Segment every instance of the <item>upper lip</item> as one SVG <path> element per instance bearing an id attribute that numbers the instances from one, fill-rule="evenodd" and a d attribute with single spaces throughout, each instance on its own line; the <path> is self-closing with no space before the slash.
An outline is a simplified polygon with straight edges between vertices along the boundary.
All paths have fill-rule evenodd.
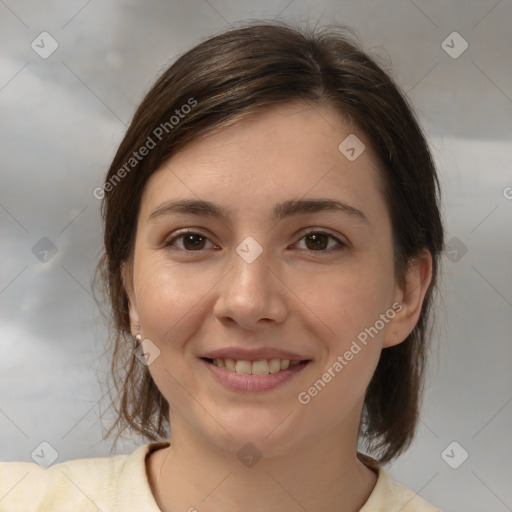
<path id="1" fill-rule="evenodd" d="M 237 360 L 256 361 L 266 359 L 286 359 L 292 361 L 302 361 L 311 359 L 292 352 L 274 348 L 243 349 L 241 348 L 233 347 L 218 349 L 204 354 L 200 357 L 211 359 L 228 359 Z"/>

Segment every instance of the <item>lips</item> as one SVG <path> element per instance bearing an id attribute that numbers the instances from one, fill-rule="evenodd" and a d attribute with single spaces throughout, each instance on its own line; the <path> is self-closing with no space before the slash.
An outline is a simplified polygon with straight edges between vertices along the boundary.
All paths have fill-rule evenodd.
<path id="1" fill-rule="evenodd" d="M 252 373 L 252 369 L 258 361 L 251 363 L 245 360 L 242 364 L 246 363 L 251 365 L 251 373 L 241 373 L 229 370 L 225 367 L 219 366 L 213 363 L 211 359 L 205 358 L 198 359 L 213 378 L 229 389 L 239 392 L 256 392 L 269 391 L 283 385 L 308 367 L 311 361 L 307 360 L 301 362 L 296 361 L 285 369 L 272 373 Z M 237 361 L 238 366 L 242 361 Z M 244 367 L 238 369 L 244 370 Z"/>
<path id="2" fill-rule="evenodd" d="M 217 378 L 230 387 L 245 390 L 268 390 L 286 381 L 293 375 L 300 371 L 311 361 L 309 357 L 288 351 L 273 348 L 243 349 L 233 347 L 211 351 L 200 358 Z"/>

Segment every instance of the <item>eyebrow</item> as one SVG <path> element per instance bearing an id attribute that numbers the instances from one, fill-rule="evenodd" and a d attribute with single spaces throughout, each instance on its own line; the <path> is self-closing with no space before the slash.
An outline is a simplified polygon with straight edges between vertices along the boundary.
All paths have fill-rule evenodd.
<path id="1" fill-rule="evenodd" d="M 289 200 L 275 205 L 272 212 L 272 218 L 273 222 L 277 222 L 285 218 L 290 216 L 308 213 L 315 213 L 325 211 L 340 211 L 359 221 L 370 224 L 365 214 L 354 207 L 337 200 L 323 199 L 309 199 Z M 202 216 L 210 216 L 221 220 L 227 223 L 230 216 L 230 211 L 218 204 L 209 201 L 193 199 L 182 199 L 180 200 L 173 200 L 163 203 L 154 211 L 149 215 L 148 222 L 155 221 L 157 218 L 174 213 L 183 213 Z"/>

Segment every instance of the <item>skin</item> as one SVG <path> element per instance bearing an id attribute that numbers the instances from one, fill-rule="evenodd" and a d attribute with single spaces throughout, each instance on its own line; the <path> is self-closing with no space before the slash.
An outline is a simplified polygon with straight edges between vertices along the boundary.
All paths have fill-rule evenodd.
<path id="1" fill-rule="evenodd" d="M 154 497 L 162 511 L 190 510 L 259 511 L 339 510 L 354 511 L 361 509 L 376 483 L 376 473 L 357 460 L 357 438 L 364 396 L 382 349 L 402 342 L 416 325 L 430 280 L 432 261 L 427 250 L 409 267 L 404 288 L 399 287 L 393 266 L 392 225 L 382 193 L 379 163 L 367 136 L 336 113 L 332 107 L 290 103 L 260 112 L 205 138 L 196 140 L 166 162 L 148 181 L 141 202 L 133 258 L 122 269 L 129 298 L 132 332 L 152 341 L 161 353 L 148 367 L 155 382 L 169 403 L 171 412 L 171 447 L 154 452 L 146 463 Z M 212 378 L 198 358 L 209 350 L 230 347 L 275 347 L 295 352 L 312 360 L 303 371 L 276 389 L 254 393 L 228 390 Z M 397 301 L 403 308 L 306 406 L 298 402 L 298 394 L 309 389 L 348 348 L 359 333 L 376 322 Z M 339 200 L 365 213 L 368 223 L 337 210 L 295 215 L 275 223 L 269 218 L 274 204 L 287 200 L 328 198 Z M 227 220 L 175 212 L 148 222 L 149 215 L 167 200 L 184 198 L 210 200 L 231 211 Z M 350 134 L 355 134 L 367 147 L 355 161 L 349 161 L 337 147 Z M 249 235 L 261 245 L 263 253 L 252 263 L 245 262 L 234 249 Z M 263 456 L 254 467 L 246 467 L 237 457 L 238 450 L 251 441 Z M 207 238 L 199 251 L 174 236 L 180 228 L 189 228 Z M 321 252 L 306 237 L 308 228 L 337 237 L 344 244 L 339 251 L 336 239 L 324 238 Z"/>

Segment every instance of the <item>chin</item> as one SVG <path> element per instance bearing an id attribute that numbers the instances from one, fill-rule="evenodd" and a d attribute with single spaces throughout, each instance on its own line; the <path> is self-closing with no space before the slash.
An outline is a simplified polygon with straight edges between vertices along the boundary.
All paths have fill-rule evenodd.
<path id="1" fill-rule="evenodd" d="M 202 437 L 207 439 L 220 449 L 240 458 L 246 451 L 255 451 L 266 457 L 270 457 L 282 455 L 288 452 L 295 446 L 300 444 L 300 430 L 299 423 L 293 417 L 289 410 L 280 410 L 276 413 L 261 410 L 261 406 L 251 410 L 246 408 L 238 411 L 230 411 L 228 417 L 219 415 L 219 421 L 225 430 L 215 422 L 212 426 L 214 431 L 203 432 Z"/>

